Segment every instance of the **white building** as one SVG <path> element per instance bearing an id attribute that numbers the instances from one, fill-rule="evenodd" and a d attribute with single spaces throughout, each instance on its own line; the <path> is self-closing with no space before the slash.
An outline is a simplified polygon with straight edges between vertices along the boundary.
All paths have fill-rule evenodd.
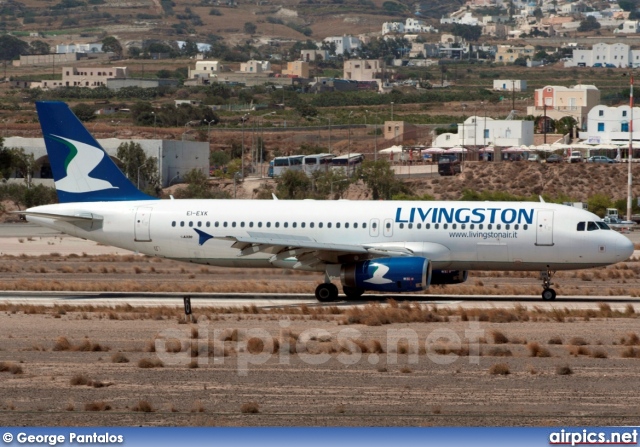
<path id="1" fill-rule="evenodd" d="M 72 43 L 70 44 L 62 44 L 56 45 L 56 54 L 82 53 L 101 53 L 103 47 L 102 43 L 88 43 L 84 44 Z"/>
<path id="2" fill-rule="evenodd" d="M 599 105 L 590 110 L 587 119 L 587 131 L 580 133 L 580 138 L 586 140 L 590 144 L 628 144 L 629 138 L 629 124 L 631 117 L 631 110 L 629 105 L 625 105 L 614 107 Z M 640 107 L 633 107 L 633 141 L 640 141 Z"/>
<path id="3" fill-rule="evenodd" d="M 484 116 L 470 116 L 462 123 L 458 124 L 458 134 L 446 133 L 437 136 L 432 145 L 438 147 L 448 148 L 456 146 L 473 147 L 480 147 L 490 145 L 501 147 L 507 147 L 523 145 L 532 145 L 534 133 L 534 121 L 512 120 L 495 120 L 492 118 Z"/>
<path id="4" fill-rule="evenodd" d="M 639 21 L 631 20 L 627 20 L 622 23 L 622 27 L 614 30 L 614 34 L 615 33 L 634 34 L 639 32 L 640 30 L 640 23 Z"/>
<path id="5" fill-rule="evenodd" d="M 441 18 L 440 23 L 443 24 L 461 24 L 473 26 L 479 26 L 479 20 L 473 16 L 472 12 L 466 12 L 460 17 L 454 17 L 454 16 L 447 18 Z"/>
<path id="6" fill-rule="evenodd" d="M 271 65 L 269 61 L 250 60 L 244 63 L 241 63 L 240 68 L 240 72 L 245 73 L 256 73 L 271 72 Z"/>
<path id="7" fill-rule="evenodd" d="M 420 33 L 437 32 L 437 30 L 431 26 L 426 24 L 424 21 L 412 18 L 407 18 L 405 24 L 405 32 L 410 33 Z"/>
<path id="8" fill-rule="evenodd" d="M 512 91 L 521 92 L 526 91 L 527 87 L 527 82 L 524 80 L 493 80 L 493 91 L 503 91 L 514 92 Z"/>
<path id="9" fill-rule="evenodd" d="M 401 22 L 384 22 L 382 26 L 382 35 L 393 34 L 401 34 L 405 32 L 405 27 L 403 23 Z"/>
<path id="10" fill-rule="evenodd" d="M 343 35 L 345 36 L 328 37 L 323 40 L 329 44 L 334 43 L 336 48 L 335 55 L 341 55 L 347 52 L 352 53 L 361 47 L 362 43 L 358 37 L 347 35 Z"/>
<path id="11" fill-rule="evenodd" d="M 592 49 L 577 49 L 573 50 L 573 56 L 571 60 L 565 62 L 565 67 L 627 67 L 631 64 L 634 68 L 640 66 L 640 50 L 632 50 L 629 45 L 622 43 L 606 44 L 604 42 L 593 45 Z"/>
<path id="12" fill-rule="evenodd" d="M 202 77 L 204 78 L 213 77 L 222 71 L 222 66 L 219 61 L 197 61 L 194 69 L 188 68 L 188 78 L 193 79 L 197 77 Z"/>
<path id="13" fill-rule="evenodd" d="M 120 163 L 117 157 L 117 148 L 123 143 L 133 142 L 140 144 L 146 156 L 155 158 L 157 163 L 162 187 L 166 187 L 181 181 L 182 177 L 193 169 L 198 169 L 208 176 L 209 172 L 209 144 L 204 142 L 152 139 L 148 140 L 108 138 L 97 140 L 100 145 L 116 163 Z M 53 181 L 50 164 L 43 138 L 33 138 L 10 137 L 4 140 L 5 146 L 23 148 L 26 154 L 33 154 L 36 163 L 40 168 L 34 172 L 34 183 L 40 183 L 53 187 Z"/>

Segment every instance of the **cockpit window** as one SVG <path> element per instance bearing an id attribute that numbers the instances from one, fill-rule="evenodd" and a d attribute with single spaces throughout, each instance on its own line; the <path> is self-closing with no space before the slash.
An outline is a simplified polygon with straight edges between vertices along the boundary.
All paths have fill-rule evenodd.
<path id="1" fill-rule="evenodd" d="M 610 227 L 604 222 L 598 222 L 600 221 L 596 222 L 596 223 L 600 229 L 605 230 L 610 230 Z"/>
<path id="2" fill-rule="evenodd" d="M 577 231 L 585 231 L 585 222 L 579 222 L 577 225 Z"/>
<path id="3" fill-rule="evenodd" d="M 594 231 L 599 229 L 597 224 L 595 222 L 590 221 L 587 225 L 587 231 Z"/>

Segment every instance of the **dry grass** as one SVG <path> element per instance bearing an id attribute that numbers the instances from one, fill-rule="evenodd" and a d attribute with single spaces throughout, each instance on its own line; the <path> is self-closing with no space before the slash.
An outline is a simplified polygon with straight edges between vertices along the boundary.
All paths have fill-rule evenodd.
<path id="1" fill-rule="evenodd" d="M 132 411 L 139 412 L 143 412 L 147 413 L 154 412 L 155 410 L 151 404 L 146 400 L 139 400 L 137 404 L 132 408 Z"/>
<path id="2" fill-rule="evenodd" d="M 487 351 L 486 355 L 490 356 L 499 357 L 508 357 L 512 356 L 512 352 L 508 348 L 502 347 L 493 347 Z"/>
<path id="3" fill-rule="evenodd" d="M 260 412 L 258 403 L 254 401 L 250 402 L 248 402 L 243 404 L 241 407 L 241 412 L 247 414 L 255 414 Z"/>
<path id="4" fill-rule="evenodd" d="M 114 363 L 127 363 L 130 361 L 129 360 L 123 353 L 119 352 L 115 353 L 111 356 L 111 362 Z"/>
<path id="5" fill-rule="evenodd" d="M 561 365 L 556 368 L 556 374 L 559 375 L 571 375 L 573 374 L 573 370 L 567 365 Z"/>
<path id="6" fill-rule="evenodd" d="M 550 357 L 551 355 L 550 351 L 546 348 L 540 346 L 539 343 L 535 342 L 531 342 L 527 344 L 527 349 L 528 347 L 530 357 Z"/>
<path id="7" fill-rule="evenodd" d="M 591 355 L 591 351 L 587 348 L 584 346 L 570 346 L 568 349 L 570 355 L 575 356 L 573 357 L 582 356 L 589 356 Z"/>
<path id="8" fill-rule="evenodd" d="M 572 346 L 585 346 L 589 344 L 583 337 L 572 337 L 569 342 L 568 344 Z"/>
<path id="9" fill-rule="evenodd" d="M 404 374 L 408 374 L 414 372 L 407 366 L 405 366 L 400 369 L 400 372 Z"/>
<path id="10" fill-rule="evenodd" d="M 21 366 L 19 364 L 12 362 L 0 362 L 0 372 L 7 372 L 15 375 L 22 374 L 23 374 L 23 370 Z"/>
<path id="11" fill-rule="evenodd" d="M 103 401 L 93 401 L 95 402 L 86 403 L 84 409 L 85 407 L 85 411 L 106 411 L 111 410 L 111 406 L 106 403 Z"/>
<path id="12" fill-rule="evenodd" d="M 159 368 L 164 367 L 164 366 L 163 362 L 159 359 L 155 358 L 151 359 L 147 358 L 143 358 L 138 361 L 137 367 L 142 368 Z"/>
<path id="13" fill-rule="evenodd" d="M 201 401 L 199 400 L 194 401 L 194 402 L 190 411 L 193 413 L 203 413 L 205 412 L 205 408 Z"/>
<path id="14" fill-rule="evenodd" d="M 508 338 L 505 334 L 500 331 L 494 329 L 491 333 L 492 336 L 494 341 L 494 344 L 504 344 L 509 343 L 509 339 Z"/>
<path id="15" fill-rule="evenodd" d="M 624 358 L 640 358 L 640 349 L 639 349 L 632 347 L 627 347 L 621 352 L 621 356 Z"/>
<path id="16" fill-rule="evenodd" d="M 493 364 L 489 369 L 489 373 L 492 375 L 506 375 L 510 374 L 510 369 L 508 365 L 504 363 Z"/>
<path id="17" fill-rule="evenodd" d="M 73 386 L 91 386 L 93 382 L 89 377 L 84 374 L 75 374 L 70 380 L 70 384 Z"/>
<path id="18" fill-rule="evenodd" d="M 553 345 L 562 345 L 563 343 L 562 339 L 561 338 L 556 336 L 549 339 L 548 344 Z"/>
<path id="19" fill-rule="evenodd" d="M 388 306 L 384 306 L 379 304 L 369 304 L 360 308 L 349 308 L 344 311 L 345 318 L 340 322 L 343 324 L 363 324 L 369 326 L 377 326 L 396 323 L 427 323 L 443 321 L 443 317 L 439 316 L 436 310 L 431 310 L 426 306 L 418 304 L 405 303 L 399 304 L 393 300 L 389 300 Z"/>
<path id="20" fill-rule="evenodd" d="M 591 356 L 593 358 L 597 358 L 604 359 L 608 358 L 607 352 L 602 349 L 596 349 L 592 351 Z"/>

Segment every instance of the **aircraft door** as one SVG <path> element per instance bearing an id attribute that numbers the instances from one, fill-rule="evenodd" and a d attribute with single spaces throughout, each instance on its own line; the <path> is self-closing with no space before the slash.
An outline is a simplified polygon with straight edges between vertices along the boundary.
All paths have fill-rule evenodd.
<path id="1" fill-rule="evenodd" d="M 369 227 L 370 231 L 369 232 L 371 237 L 378 237 L 379 235 L 379 229 L 380 223 L 379 219 L 371 219 L 370 222 Z"/>
<path id="2" fill-rule="evenodd" d="M 553 246 L 553 210 L 539 210 L 537 214 L 536 227 L 536 246 Z"/>
<path id="3" fill-rule="evenodd" d="M 393 219 L 389 218 L 384 220 L 383 233 L 384 237 L 389 237 L 393 236 Z"/>
<path id="4" fill-rule="evenodd" d="M 140 242 L 151 242 L 150 231 L 150 219 L 152 207 L 138 207 L 136 210 L 135 222 L 134 227 L 134 240 Z"/>

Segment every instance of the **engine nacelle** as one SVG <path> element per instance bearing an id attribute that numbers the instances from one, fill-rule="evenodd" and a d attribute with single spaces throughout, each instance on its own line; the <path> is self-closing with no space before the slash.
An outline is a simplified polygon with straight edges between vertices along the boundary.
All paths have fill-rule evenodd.
<path id="1" fill-rule="evenodd" d="M 430 285 L 438 285 L 457 284 L 465 282 L 468 278 L 468 271 L 450 270 L 433 270 Z"/>
<path id="2" fill-rule="evenodd" d="M 406 292 L 421 291 L 428 288 L 431 278 L 431 264 L 428 259 L 421 257 L 399 257 L 395 258 L 383 258 L 343 265 L 341 269 L 341 281 L 343 286 L 353 287 L 368 290 L 390 292 Z"/>

